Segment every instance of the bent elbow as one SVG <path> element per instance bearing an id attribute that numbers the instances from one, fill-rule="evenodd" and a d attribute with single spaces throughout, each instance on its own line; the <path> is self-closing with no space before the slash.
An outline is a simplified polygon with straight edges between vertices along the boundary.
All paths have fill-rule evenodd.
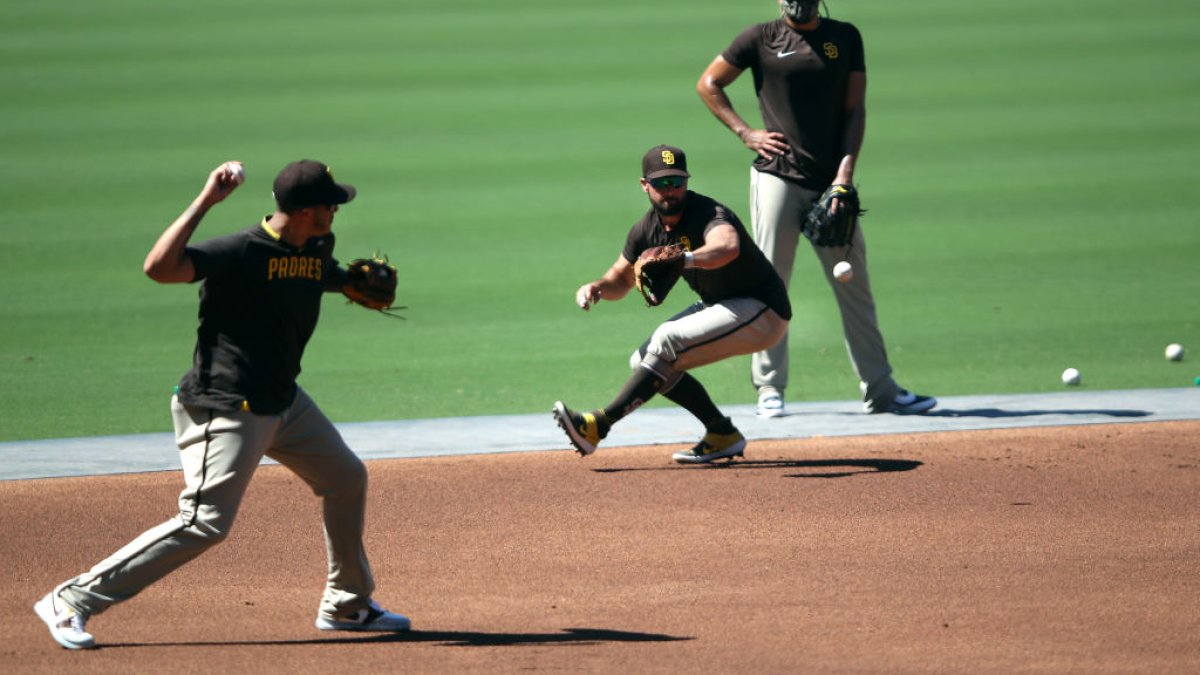
<path id="1" fill-rule="evenodd" d="M 158 283 L 176 283 L 191 281 L 191 269 L 182 265 L 172 266 L 161 260 L 154 260 L 149 258 L 144 262 L 143 271 L 148 278 Z"/>
<path id="2" fill-rule="evenodd" d="M 143 271 L 146 276 L 152 280 L 156 281 L 160 281 L 158 269 L 154 265 L 147 261 L 143 266 Z"/>
<path id="3" fill-rule="evenodd" d="M 146 276 L 152 280 L 161 283 L 165 282 L 166 278 L 161 261 L 152 260 L 148 258 L 143 265 L 143 271 Z"/>
<path id="4" fill-rule="evenodd" d="M 698 79 L 695 89 L 698 95 L 707 103 L 721 97 L 724 92 L 724 88 L 710 73 L 706 72 Z"/>

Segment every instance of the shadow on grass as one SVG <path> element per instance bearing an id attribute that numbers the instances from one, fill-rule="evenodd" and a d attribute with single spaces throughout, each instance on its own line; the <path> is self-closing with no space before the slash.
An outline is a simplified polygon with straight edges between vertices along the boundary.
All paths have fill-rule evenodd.
<path id="1" fill-rule="evenodd" d="M 661 467 L 611 468 L 592 469 L 598 473 L 614 473 L 634 471 L 673 471 L 695 469 L 786 469 L 790 468 L 813 469 L 835 469 L 846 468 L 851 470 L 829 471 L 812 471 L 794 474 L 787 474 L 786 477 L 803 478 L 838 478 L 864 474 L 910 471 L 922 465 L 922 462 L 909 460 L 864 459 L 832 459 L 828 460 L 739 460 L 731 462 L 719 461 L 703 465 L 682 465 Z"/>
<path id="2" fill-rule="evenodd" d="M 189 641 L 101 644 L 100 649 L 175 647 L 214 647 L 346 644 L 411 643 L 437 643 L 443 646 L 471 647 L 537 645 L 579 645 L 609 642 L 666 642 L 691 640 L 695 638 L 666 635 L 591 628 L 567 628 L 555 633 L 499 633 L 456 631 L 412 631 L 401 633 L 377 633 L 357 635 L 342 633 L 326 638 L 267 640 Z"/>

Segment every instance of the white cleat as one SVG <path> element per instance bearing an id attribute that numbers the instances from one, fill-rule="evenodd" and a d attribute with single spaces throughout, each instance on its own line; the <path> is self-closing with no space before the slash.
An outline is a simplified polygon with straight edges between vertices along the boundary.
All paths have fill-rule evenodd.
<path id="1" fill-rule="evenodd" d="M 782 397 L 779 393 L 771 391 L 765 391 L 759 398 L 756 412 L 759 417 L 766 418 L 773 418 L 785 415 L 784 402 Z"/>
<path id="2" fill-rule="evenodd" d="M 74 650 L 95 648 L 95 638 L 85 631 L 87 616 L 78 613 L 59 599 L 56 592 L 50 592 L 33 606 L 34 611 L 47 626 L 51 635 L 62 647 Z"/>
<path id="3" fill-rule="evenodd" d="M 319 613 L 314 626 L 321 630 L 362 631 L 367 632 L 402 632 L 411 630 L 411 622 L 409 618 L 383 609 L 376 603 L 372 601 L 368 608 L 359 610 L 347 616 L 333 617 Z"/>

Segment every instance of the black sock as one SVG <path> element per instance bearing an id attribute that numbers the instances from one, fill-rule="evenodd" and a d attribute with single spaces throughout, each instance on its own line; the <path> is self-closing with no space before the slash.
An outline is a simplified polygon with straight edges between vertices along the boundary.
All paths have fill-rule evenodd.
<path id="1" fill-rule="evenodd" d="M 655 395 L 663 385 L 663 380 L 647 369 L 639 366 L 634 371 L 614 400 L 607 406 L 600 410 L 610 425 L 631 413 Z M 601 416 L 597 415 L 598 421 Z"/>
<path id="2" fill-rule="evenodd" d="M 687 410 L 703 423 L 707 431 L 715 433 L 728 434 L 735 431 L 730 419 L 724 416 L 715 405 L 704 387 L 699 381 L 688 373 L 685 373 L 675 386 L 663 396 Z"/>

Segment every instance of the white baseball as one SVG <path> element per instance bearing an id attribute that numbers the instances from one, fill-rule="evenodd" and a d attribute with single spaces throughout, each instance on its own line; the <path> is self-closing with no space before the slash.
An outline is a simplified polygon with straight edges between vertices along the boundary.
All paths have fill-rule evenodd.
<path id="1" fill-rule="evenodd" d="M 244 166 L 239 162 L 227 162 L 227 169 L 228 179 L 234 183 L 239 185 L 243 183 L 245 179 Z"/>
<path id="2" fill-rule="evenodd" d="M 583 310 L 588 310 L 592 303 L 592 297 L 589 291 L 590 289 L 588 284 L 586 284 L 577 289 L 576 300 L 576 304 Z"/>
<path id="3" fill-rule="evenodd" d="M 1167 346 L 1165 350 L 1165 357 L 1171 361 L 1181 361 L 1184 356 L 1184 349 L 1180 344 L 1172 343 Z"/>
<path id="4" fill-rule="evenodd" d="M 839 261 L 833 268 L 832 273 L 837 280 L 844 283 L 850 281 L 853 277 L 853 269 L 850 263 L 846 261 Z"/>
<path id="5" fill-rule="evenodd" d="M 1081 380 L 1081 373 L 1075 368 L 1068 368 L 1062 372 L 1062 382 L 1066 385 L 1078 385 Z"/>

